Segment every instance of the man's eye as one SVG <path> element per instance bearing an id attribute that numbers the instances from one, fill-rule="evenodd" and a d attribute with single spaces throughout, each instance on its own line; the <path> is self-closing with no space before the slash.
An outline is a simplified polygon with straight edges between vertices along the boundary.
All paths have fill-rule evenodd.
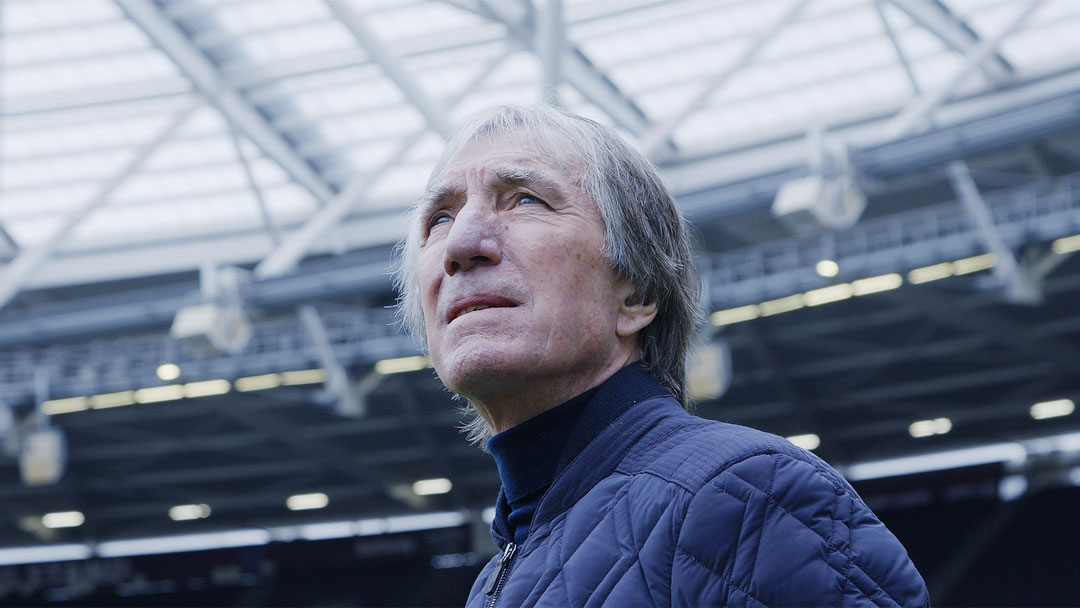
<path id="1" fill-rule="evenodd" d="M 428 229 L 432 228 L 437 225 L 450 222 L 453 219 L 445 212 L 438 212 L 431 217 L 428 222 Z"/>
<path id="2" fill-rule="evenodd" d="M 522 193 L 517 196 L 517 204 L 519 205 L 526 204 L 524 205 L 535 204 L 544 204 L 544 201 L 530 194 Z"/>

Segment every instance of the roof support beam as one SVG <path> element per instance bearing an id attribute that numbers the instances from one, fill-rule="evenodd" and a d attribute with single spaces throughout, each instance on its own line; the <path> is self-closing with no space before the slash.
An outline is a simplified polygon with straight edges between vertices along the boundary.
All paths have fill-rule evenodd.
<path id="1" fill-rule="evenodd" d="M 279 276 L 292 270 L 317 240 L 338 223 L 360 202 L 360 196 L 380 179 L 385 171 L 397 164 L 426 133 L 428 129 L 422 129 L 403 139 L 395 150 L 378 167 L 367 173 L 356 177 L 298 230 L 290 235 L 256 266 L 255 273 L 256 278 Z M 360 17 L 338 0 L 327 0 L 326 4 L 342 21 L 350 31 L 423 116 L 429 128 L 445 139 L 449 139 L 453 127 L 445 111 L 431 98 L 422 89 L 407 72 L 402 64 L 366 26 Z M 452 106 L 466 95 L 502 61 L 502 55 L 482 72 L 479 78 L 469 83 L 452 102 Z"/>
<path id="2" fill-rule="evenodd" d="M 541 82 L 541 98 L 544 103 L 555 106 L 562 106 L 559 89 L 562 79 L 563 47 L 565 40 L 565 35 L 562 11 L 562 0 L 541 0 L 539 14 L 538 32 L 539 48 L 543 72 Z"/>
<path id="3" fill-rule="evenodd" d="M 950 48 L 962 54 L 968 54 L 980 41 L 978 34 L 960 18 L 938 0 L 889 0 L 892 4 L 934 35 Z M 996 49 L 979 68 L 992 82 L 1000 83 L 1011 77 L 1014 69 Z"/>
<path id="4" fill-rule="evenodd" d="M 366 25 L 362 17 L 355 12 L 342 0 L 326 0 L 326 4 L 334 14 L 353 35 L 370 56 L 403 93 L 409 102 L 413 104 L 424 118 L 430 129 L 446 139 L 451 137 L 453 126 L 445 111 L 433 98 L 428 95 L 407 70 L 404 65 Z"/>
<path id="5" fill-rule="evenodd" d="M 358 417 L 364 414 L 364 403 L 352 388 L 348 373 L 337 357 L 327 334 L 326 326 L 314 305 L 306 304 L 298 307 L 298 316 L 321 367 L 326 370 L 325 395 L 334 400 L 333 407 L 337 413 L 344 416 Z"/>
<path id="6" fill-rule="evenodd" d="M 399 146 L 378 166 L 366 174 L 357 176 L 336 196 L 313 216 L 299 229 L 288 236 L 283 243 L 261 261 L 254 270 L 255 277 L 261 279 L 283 275 L 292 270 L 309 250 L 328 230 L 337 225 L 351 212 L 360 201 L 361 194 L 367 190 L 382 177 L 384 172 L 398 163 L 427 133 L 427 129 L 421 129 L 399 141 Z M 471 81 L 466 84 L 451 101 L 449 105 L 454 106 L 475 89 L 502 61 L 506 55 L 501 53 L 492 61 Z"/>
<path id="7" fill-rule="evenodd" d="M 280 230 L 273 218 L 263 195 L 262 190 L 251 169 L 249 160 L 244 152 L 239 135 L 231 124 L 228 132 L 238 160 L 242 168 L 251 191 L 256 201 L 265 228 L 274 246 L 279 246 L 281 241 Z"/>
<path id="8" fill-rule="evenodd" d="M 142 0 L 116 0 L 127 16 L 142 29 L 163 52 L 170 57 L 203 95 L 221 111 L 223 115 L 319 201 L 323 202 L 333 197 L 334 191 L 293 148 L 240 93 L 226 82 L 215 65 L 197 48 L 175 23 L 154 2 Z"/>
<path id="9" fill-rule="evenodd" d="M 890 139 L 909 134 L 926 128 L 934 111 L 950 99 L 957 89 L 963 84 L 973 71 L 983 64 L 988 58 L 995 54 L 1001 42 L 1022 26 L 1041 5 L 1043 0 L 1037 0 L 1024 5 L 1018 14 L 992 37 L 983 40 L 968 50 L 963 62 L 948 80 L 934 90 L 926 91 L 914 99 L 887 124 L 884 131 Z"/>
<path id="10" fill-rule="evenodd" d="M 768 27 L 749 43 L 738 57 L 722 71 L 714 75 L 706 82 L 702 84 L 697 93 L 691 100 L 644 134 L 642 138 L 642 147 L 647 154 L 656 154 L 660 152 L 663 145 L 685 119 L 705 105 L 709 97 L 731 80 L 738 73 L 752 63 L 760 52 L 781 30 L 795 19 L 810 0 L 797 0 Z"/>
<path id="11" fill-rule="evenodd" d="M 1022 269 L 1013 252 L 1007 245 L 995 224 L 991 213 L 971 175 L 966 162 L 962 160 L 950 162 L 947 168 L 947 174 L 962 206 L 974 225 L 981 239 L 996 257 L 996 263 L 992 273 L 1006 286 L 1009 300 L 1017 303 L 1038 304 L 1044 299 L 1031 277 Z"/>
<path id="12" fill-rule="evenodd" d="M 18 244 L 4 227 L 2 223 L 0 223 L 0 260 L 7 260 L 16 255 L 19 249 Z"/>
<path id="13" fill-rule="evenodd" d="M 606 113 L 615 124 L 638 136 L 648 130 L 652 123 L 640 108 L 588 59 L 586 55 L 564 38 L 562 71 L 565 82 L 571 84 L 587 99 Z M 523 20 L 518 11 L 513 11 L 513 3 L 490 0 L 479 0 L 479 5 L 485 15 L 506 27 L 512 40 L 527 50 L 537 54 L 542 47 L 542 43 L 527 15 Z"/>
<path id="14" fill-rule="evenodd" d="M 873 5 L 876 11 L 889 40 L 900 62 L 911 85 L 915 95 L 921 94 L 921 89 L 904 51 L 899 42 L 882 6 L 883 0 L 874 0 Z"/>
<path id="15" fill-rule="evenodd" d="M 42 242 L 32 247 L 23 249 L 14 260 L 0 271 L 0 309 L 4 308 L 19 291 L 25 283 L 68 237 L 80 223 L 96 209 L 105 203 L 112 194 L 133 175 L 156 149 L 166 141 L 179 129 L 201 104 L 195 104 L 177 114 L 167 126 L 152 139 L 136 149 L 131 156 L 131 160 L 109 180 L 104 183 L 96 195 L 70 211 L 51 235 Z"/>

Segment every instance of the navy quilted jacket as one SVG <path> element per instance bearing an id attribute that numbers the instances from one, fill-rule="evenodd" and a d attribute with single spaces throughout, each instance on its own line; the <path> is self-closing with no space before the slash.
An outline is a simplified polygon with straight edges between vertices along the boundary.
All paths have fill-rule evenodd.
<path id="1" fill-rule="evenodd" d="M 467 606 L 848 606 L 926 606 L 929 602 L 925 584 L 901 545 L 835 470 L 816 457 L 779 437 L 747 428 L 699 418 L 686 413 L 672 396 L 647 399 L 629 408 L 585 447 L 555 480 L 538 506 L 527 541 L 520 547 L 511 543 L 501 508 L 492 530 L 503 552 L 486 565 L 470 593 Z"/>

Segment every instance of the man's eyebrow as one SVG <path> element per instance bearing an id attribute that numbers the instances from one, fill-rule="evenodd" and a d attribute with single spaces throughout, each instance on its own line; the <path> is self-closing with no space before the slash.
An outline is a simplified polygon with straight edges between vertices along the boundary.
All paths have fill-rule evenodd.
<path id="1" fill-rule="evenodd" d="M 460 189 L 449 185 L 445 185 L 428 190 L 421 195 L 418 206 L 422 217 L 429 215 L 436 209 L 444 205 L 446 201 L 455 197 L 460 193 Z"/>
<path id="2" fill-rule="evenodd" d="M 553 191 L 557 194 L 561 193 L 561 189 L 555 180 L 550 177 L 546 172 L 537 169 L 525 167 L 508 167 L 496 169 L 494 173 L 497 181 L 504 185 L 513 186 L 531 185 L 541 187 Z"/>

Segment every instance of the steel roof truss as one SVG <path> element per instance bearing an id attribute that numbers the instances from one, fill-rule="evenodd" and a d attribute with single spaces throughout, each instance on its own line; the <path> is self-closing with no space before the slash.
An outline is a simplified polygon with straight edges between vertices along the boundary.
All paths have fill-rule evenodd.
<path id="1" fill-rule="evenodd" d="M 897 38 L 884 10 L 882 5 L 885 0 L 873 0 L 873 5 L 885 32 L 898 58 L 912 87 L 913 93 L 917 95 L 921 94 L 921 88 L 904 51 Z"/>
<path id="2" fill-rule="evenodd" d="M 995 224 L 991 213 L 971 175 L 966 162 L 959 159 L 949 164 L 946 169 L 950 181 L 964 210 L 973 223 L 980 238 L 987 247 L 996 257 L 996 264 L 993 269 L 994 276 L 1006 286 L 1006 293 L 1009 300 L 1016 303 L 1039 304 L 1043 298 L 1035 282 L 1019 264 L 1011 248 L 1007 246 L 999 230 Z"/>
<path id="3" fill-rule="evenodd" d="M 616 124 L 638 137 L 650 128 L 651 122 L 641 109 L 589 60 L 590 59 L 563 34 L 563 59 L 562 70 L 565 81 L 573 85 L 581 94 L 607 114 Z M 504 25 L 507 29 L 511 39 L 533 53 L 539 53 L 543 44 L 529 18 L 522 19 L 509 3 L 480 0 L 481 14 Z"/>
<path id="4" fill-rule="evenodd" d="M 1044 0 L 1035 0 L 1025 5 L 1016 16 L 992 36 L 969 48 L 962 63 L 949 79 L 933 90 L 926 91 L 915 98 L 885 126 L 884 132 L 892 137 L 897 137 L 927 128 L 935 111 L 950 99 L 957 89 L 964 83 L 971 73 L 995 54 L 1002 41 L 1021 27 L 1042 4 Z"/>
<path id="5" fill-rule="evenodd" d="M 333 190 L 293 148 L 241 94 L 223 78 L 218 69 L 191 41 L 172 19 L 157 3 L 140 0 L 115 0 L 124 11 L 220 111 L 269 157 L 273 159 L 294 179 L 308 190 L 321 203 L 333 197 Z"/>
<path id="6" fill-rule="evenodd" d="M 280 276 L 292 270 L 317 240 L 329 230 L 340 223 L 360 202 L 362 194 L 377 182 L 385 171 L 395 166 L 427 133 L 427 129 L 421 129 L 400 140 L 398 147 L 379 165 L 367 173 L 355 176 L 343 190 L 306 222 L 300 229 L 289 235 L 287 239 L 256 266 L 255 274 L 258 279 Z M 474 79 L 465 84 L 449 104 L 452 108 L 484 81 L 505 58 L 506 54 L 500 54 L 481 70 Z"/>
<path id="7" fill-rule="evenodd" d="M 687 117 L 702 108 L 710 97 L 741 71 L 753 63 L 759 53 L 770 41 L 774 40 L 778 32 L 795 20 L 810 0 L 798 0 L 785 11 L 766 29 L 750 41 L 736 60 L 700 86 L 698 91 L 690 101 L 667 117 L 642 136 L 642 146 L 647 155 L 660 153 L 664 143 Z"/>
<path id="8" fill-rule="evenodd" d="M 540 99 L 549 105 L 562 106 L 559 89 L 562 79 L 563 47 L 565 43 L 565 26 L 562 13 L 562 0 L 540 0 L 538 26 L 538 44 L 542 67 Z"/>
<path id="9" fill-rule="evenodd" d="M 888 0 L 897 8 L 902 11 L 942 41 L 948 47 L 964 55 L 969 54 L 981 41 L 979 36 L 965 21 L 955 14 L 939 0 Z M 1013 73 L 1013 68 L 996 49 L 978 67 L 991 81 L 1000 84 L 1009 79 Z"/>
<path id="10" fill-rule="evenodd" d="M 2 223 L 0 223 L 0 260 L 6 260 L 15 256 L 19 252 L 19 247 L 14 239 L 4 227 Z"/>
<path id="11" fill-rule="evenodd" d="M 153 138 L 136 149 L 130 157 L 131 160 L 102 185 L 95 195 L 70 211 L 63 219 L 52 234 L 42 242 L 24 250 L 0 272 L 0 309 L 4 308 L 19 291 L 30 276 L 39 269 L 84 219 L 99 207 L 108 201 L 109 197 L 135 173 L 155 150 L 170 138 L 187 120 L 201 104 L 193 104 L 188 108 L 179 112 L 167 126 Z"/>
<path id="12" fill-rule="evenodd" d="M 326 4 L 352 34 L 373 60 L 381 67 L 384 72 L 398 87 L 409 101 L 421 114 L 430 128 L 444 139 L 448 140 L 452 133 L 453 127 L 444 108 L 440 107 L 437 101 L 427 94 L 408 71 L 403 64 L 367 26 L 361 16 L 356 13 L 342 0 L 325 0 Z"/>

